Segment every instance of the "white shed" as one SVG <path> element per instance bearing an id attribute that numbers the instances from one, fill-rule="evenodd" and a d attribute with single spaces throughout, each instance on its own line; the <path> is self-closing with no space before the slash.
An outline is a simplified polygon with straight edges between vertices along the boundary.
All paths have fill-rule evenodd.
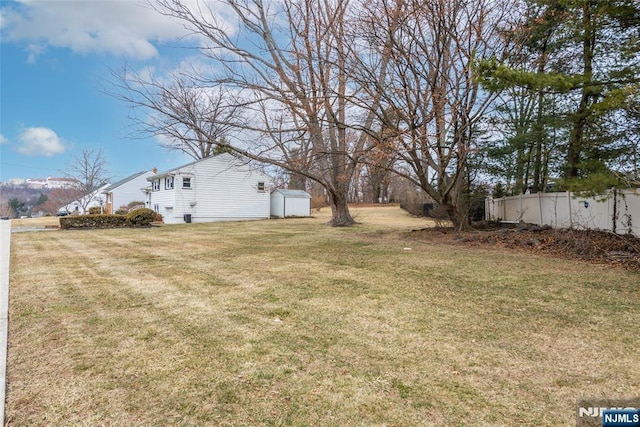
<path id="1" fill-rule="evenodd" d="M 291 217 L 306 217 L 311 216 L 311 195 L 303 190 L 276 189 L 271 192 L 271 216 L 280 218 Z"/>

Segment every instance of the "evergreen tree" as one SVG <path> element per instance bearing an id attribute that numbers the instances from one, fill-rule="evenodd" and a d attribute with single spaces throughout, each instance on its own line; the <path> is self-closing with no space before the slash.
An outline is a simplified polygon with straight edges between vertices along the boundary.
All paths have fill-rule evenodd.
<path id="1" fill-rule="evenodd" d="M 20 200 L 17 198 L 13 198 L 9 200 L 8 204 L 11 211 L 14 217 L 14 218 L 18 218 L 24 210 L 26 206 L 25 202 Z"/>
<path id="2" fill-rule="evenodd" d="M 555 116 L 565 119 L 568 131 L 563 142 L 563 166 L 561 174 L 566 185 L 574 189 L 590 189 L 597 191 L 615 183 L 617 179 L 612 170 L 618 160 L 634 147 L 621 141 L 622 133 L 611 122 L 617 122 L 629 104 L 629 98 L 638 91 L 640 68 L 640 4 L 633 0 L 526 0 L 526 10 L 513 32 L 513 43 L 524 53 L 537 53 L 534 62 L 520 61 L 516 54 L 505 61 L 486 61 L 480 65 L 486 87 L 490 89 L 516 87 L 539 99 L 539 114 L 532 133 L 537 144 L 544 146 L 544 112 L 543 99 L 555 99 Z M 535 156 L 543 155 L 543 150 L 536 150 Z"/>
<path id="3" fill-rule="evenodd" d="M 40 206 L 47 202 L 48 198 L 46 194 L 42 193 L 40 193 L 34 205 L 35 206 Z"/>

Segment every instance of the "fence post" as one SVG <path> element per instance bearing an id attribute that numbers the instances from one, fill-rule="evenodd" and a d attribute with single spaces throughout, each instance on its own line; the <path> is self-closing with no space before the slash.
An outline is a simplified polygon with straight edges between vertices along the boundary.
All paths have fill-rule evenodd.
<path id="1" fill-rule="evenodd" d="M 521 221 L 523 216 L 523 204 L 522 193 L 520 193 L 519 196 L 520 207 L 519 212 L 519 221 Z"/>
<path id="2" fill-rule="evenodd" d="M 506 196 L 503 196 L 502 201 L 504 202 L 502 203 L 503 209 L 503 218 L 502 216 L 503 221 L 505 221 L 507 220 L 506 216 L 507 212 L 506 207 Z"/>
<path id="3" fill-rule="evenodd" d="M 542 226 L 543 224 L 543 213 L 542 206 L 541 193 L 539 190 L 537 194 L 538 198 L 539 216 L 539 223 L 538 225 Z"/>
<path id="4" fill-rule="evenodd" d="M 569 222 L 570 227 L 568 228 L 573 229 L 572 213 L 571 208 L 571 192 L 567 190 L 566 195 L 568 203 Z"/>
<path id="5" fill-rule="evenodd" d="M 613 198 L 614 196 L 613 205 L 612 226 L 612 232 L 616 234 L 617 224 L 618 215 L 617 196 L 617 188 L 613 187 Z"/>
<path id="6" fill-rule="evenodd" d="M 485 212 L 485 216 L 484 220 L 489 222 L 489 218 L 491 217 L 490 207 L 489 209 L 490 204 L 488 196 L 484 201 Z"/>

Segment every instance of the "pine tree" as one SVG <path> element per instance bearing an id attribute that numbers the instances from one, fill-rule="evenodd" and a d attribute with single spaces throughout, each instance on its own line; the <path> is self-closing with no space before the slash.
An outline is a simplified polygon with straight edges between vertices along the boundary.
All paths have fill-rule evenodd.
<path id="1" fill-rule="evenodd" d="M 638 91 L 640 79 L 640 4 L 633 0 L 527 0 L 525 12 L 513 31 L 513 43 L 526 53 L 537 53 L 534 62 L 518 61 L 518 56 L 512 56 L 506 61 L 488 61 L 480 65 L 486 87 L 490 89 L 514 87 L 527 91 L 531 97 L 538 97 L 540 109 L 543 99 L 557 99 L 555 115 L 564 118 L 568 130 L 563 146 L 563 166 L 560 174 L 569 188 L 600 190 L 615 183 L 617 179 L 612 170 L 617 160 L 631 148 L 619 138 L 623 135 L 618 131 L 620 118 L 629 104 L 629 99 Z M 537 129 L 537 143 L 541 143 L 543 134 L 540 120 Z M 539 118 L 546 115 L 541 109 Z"/>

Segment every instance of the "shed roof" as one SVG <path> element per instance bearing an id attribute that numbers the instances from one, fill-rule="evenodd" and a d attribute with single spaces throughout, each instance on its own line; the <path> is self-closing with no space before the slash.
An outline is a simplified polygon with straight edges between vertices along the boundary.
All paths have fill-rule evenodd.
<path id="1" fill-rule="evenodd" d="M 303 190 L 283 189 L 276 189 L 271 193 L 276 192 L 277 192 L 281 194 L 286 197 L 295 198 L 312 198 L 312 196 L 307 192 Z"/>

